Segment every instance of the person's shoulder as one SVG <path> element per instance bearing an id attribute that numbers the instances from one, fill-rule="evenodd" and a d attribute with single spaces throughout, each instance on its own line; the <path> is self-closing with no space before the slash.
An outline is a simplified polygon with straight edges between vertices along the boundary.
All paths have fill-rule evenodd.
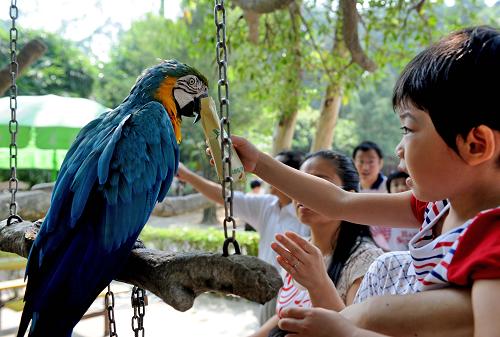
<path id="1" fill-rule="evenodd" d="M 351 255 L 349 259 L 353 259 L 358 258 L 362 256 L 368 256 L 373 257 L 373 259 L 383 254 L 384 253 L 382 249 L 381 249 L 374 243 L 372 239 L 366 237 L 361 239 L 355 250 L 351 253 Z"/>

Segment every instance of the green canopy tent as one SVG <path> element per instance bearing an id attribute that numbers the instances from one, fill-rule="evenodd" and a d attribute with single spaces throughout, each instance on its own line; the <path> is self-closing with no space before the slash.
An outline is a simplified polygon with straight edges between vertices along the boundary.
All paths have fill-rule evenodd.
<path id="1" fill-rule="evenodd" d="M 45 95 L 43 96 L 18 96 L 17 120 L 19 124 L 17 137 L 18 155 L 18 168 L 26 168 L 49 169 L 56 173 L 60 167 L 69 147 L 82 127 L 103 112 L 110 109 L 94 101 L 82 98 L 65 97 L 54 95 Z M 9 131 L 10 111 L 9 97 L 0 98 L 0 128 L 5 131 L 0 132 L 0 168 L 10 168 L 9 159 L 9 145 L 11 140 Z"/>

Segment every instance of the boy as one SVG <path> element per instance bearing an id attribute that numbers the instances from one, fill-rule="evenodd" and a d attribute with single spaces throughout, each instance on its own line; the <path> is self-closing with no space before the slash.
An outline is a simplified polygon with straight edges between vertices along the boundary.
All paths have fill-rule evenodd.
<path id="1" fill-rule="evenodd" d="M 396 85 L 393 97 L 393 104 L 401 121 L 403 136 L 396 149 L 400 162 L 400 168 L 410 174 L 407 183 L 412 192 L 392 194 L 359 194 L 346 192 L 323 180 L 288 168 L 259 151 L 243 138 L 233 137 L 233 143 L 247 171 L 253 172 L 307 207 L 328 216 L 363 224 L 383 223 L 391 227 L 406 224 L 410 227 L 422 227 L 420 232 L 410 241 L 410 250 L 418 280 L 419 291 L 454 285 L 471 287 L 475 336 L 496 336 L 500 330 L 500 211 L 500 127 L 497 83 L 500 76 L 500 31 L 487 27 L 474 27 L 455 32 L 417 55 L 406 67 Z M 346 335 L 377 336 L 373 332 L 357 330 L 355 326 L 335 313 L 312 309 L 291 309 L 280 322 L 281 329 L 299 333 L 295 336 L 321 336 Z M 292 266 L 298 261 L 289 261 Z"/>

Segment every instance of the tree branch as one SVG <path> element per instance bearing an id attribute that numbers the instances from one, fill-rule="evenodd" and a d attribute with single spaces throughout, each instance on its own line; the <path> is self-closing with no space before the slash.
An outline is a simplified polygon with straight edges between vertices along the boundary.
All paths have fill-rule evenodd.
<path id="1" fill-rule="evenodd" d="M 248 37 L 248 41 L 253 44 L 256 45 L 258 44 L 259 34 L 259 20 L 260 14 L 251 10 L 243 10 L 244 16 L 245 19 L 248 25 L 249 30 Z"/>
<path id="2" fill-rule="evenodd" d="M 139 286 L 155 294 L 168 304 L 177 310 L 185 311 L 191 308 L 197 295 L 207 291 L 215 291 L 230 294 L 234 294 L 258 303 L 265 303 L 274 297 L 282 284 L 281 278 L 274 267 L 254 257 L 238 255 L 223 257 L 219 254 L 207 253 L 189 253 L 175 254 L 145 248 L 141 243 L 133 249 L 126 266 L 119 276 L 117 280 Z M 0 250 L 11 252 L 26 257 L 39 229 L 35 224 L 27 221 L 6 226 L 6 219 L 0 223 Z"/>
<path id="3" fill-rule="evenodd" d="M 16 193 L 16 200 L 18 204 L 18 213 L 23 219 L 34 220 L 39 219 L 44 217 L 50 205 L 51 191 L 53 183 L 44 186 L 36 187 L 30 191 L 24 191 Z M 211 207 L 214 203 L 199 193 L 176 197 L 166 197 L 161 203 L 157 203 L 152 214 L 156 216 L 165 217 L 178 215 Z M 9 216 L 9 208 L 7 207 L 10 202 L 10 193 L 0 194 L 0 205 L 7 205 L 4 207 L 0 207 L 0 220 Z"/>
<path id="4" fill-rule="evenodd" d="M 255 12 L 259 14 L 271 13 L 277 10 L 284 9 L 289 5 L 295 1 L 293 0 L 234 0 L 233 2 L 243 10 L 245 11 L 247 10 Z"/>
<path id="5" fill-rule="evenodd" d="M 356 6 L 356 0 L 340 0 L 340 5 L 343 15 L 343 35 L 345 43 L 352 56 L 352 60 L 367 71 L 372 72 L 376 70 L 377 66 L 364 52 L 359 42 L 358 29 L 358 23 L 359 15 Z"/>
<path id="6" fill-rule="evenodd" d="M 45 53 L 48 47 L 39 39 L 34 39 L 30 41 L 22 48 L 17 56 L 18 68 L 18 72 L 17 77 L 19 77 L 25 70 Z M 0 96 L 3 96 L 6 90 L 11 86 L 11 80 L 10 61 L 7 66 L 0 70 Z"/>
<path id="7" fill-rule="evenodd" d="M 327 62 L 323 56 L 322 50 L 319 47 L 315 40 L 312 30 L 309 25 L 307 21 L 301 12 L 302 11 L 298 11 L 298 14 L 310 38 L 312 46 L 316 51 L 318 54 L 321 61 L 321 63 L 325 72 L 329 79 L 330 84 L 335 82 L 335 81 L 332 75 L 332 71 L 328 66 Z"/>

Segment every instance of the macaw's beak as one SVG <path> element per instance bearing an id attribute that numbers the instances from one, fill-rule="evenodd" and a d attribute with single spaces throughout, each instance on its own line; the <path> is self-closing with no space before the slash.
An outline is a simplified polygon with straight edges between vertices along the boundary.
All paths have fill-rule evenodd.
<path id="1" fill-rule="evenodd" d="M 207 93 L 200 95 L 201 96 L 195 98 L 193 104 L 193 113 L 195 118 L 194 119 L 193 124 L 197 123 L 201 118 L 201 99 L 205 97 L 208 97 L 208 94 Z"/>
<path id="2" fill-rule="evenodd" d="M 201 118 L 200 114 L 201 112 L 201 98 L 209 96 L 207 95 L 209 94 L 205 93 L 198 97 L 194 98 L 194 100 L 190 102 L 180 110 L 180 116 L 190 117 L 194 117 L 194 123 L 198 122 Z"/>

